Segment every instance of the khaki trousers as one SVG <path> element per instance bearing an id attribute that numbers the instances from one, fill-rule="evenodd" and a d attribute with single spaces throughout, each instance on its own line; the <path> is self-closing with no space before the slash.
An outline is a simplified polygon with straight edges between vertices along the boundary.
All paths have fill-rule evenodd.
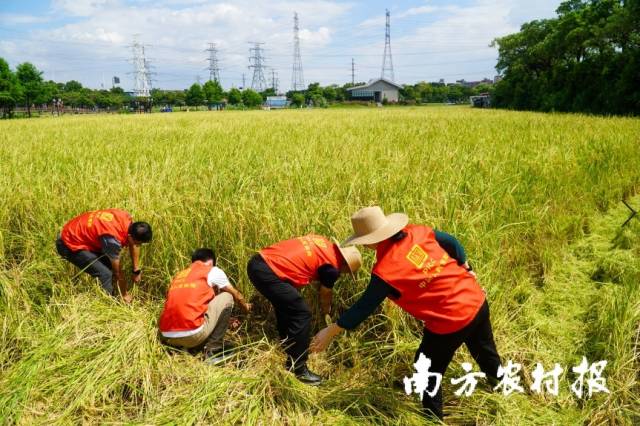
<path id="1" fill-rule="evenodd" d="M 197 333 L 190 336 L 174 338 L 168 338 L 164 337 L 163 339 L 168 345 L 176 347 L 193 348 L 201 345 L 209 339 L 207 343 L 208 349 L 221 349 L 224 337 L 229 321 L 231 312 L 234 305 L 234 300 L 230 293 L 222 291 L 212 299 L 209 303 L 207 311 L 204 316 L 205 321 L 201 330 Z"/>

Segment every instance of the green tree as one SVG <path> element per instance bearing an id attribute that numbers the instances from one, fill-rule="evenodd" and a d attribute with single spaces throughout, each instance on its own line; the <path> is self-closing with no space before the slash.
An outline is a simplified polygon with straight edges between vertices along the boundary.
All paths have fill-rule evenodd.
<path id="1" fill-rule="evenodd" d="M 186 96 L 186 104 L 190 106 L 199 106 L 203 104 L 205 99 L 204 94 L 202 88 L 199 84 L 195 83 L 187 90 Z"/>
<path id="2" fill-rule="evenodd" d="M 26 104 L 29 118 L 31 115 L 31 106 L 35 103 L 40 101 L 40 98 L 43 92 L 43 85 L 42 72 L 37 70 L 35 66 L 30 63 L 26 62 L 17 66 L 16 71 L 16 75 L 22 88 L 22 99 Z"/>
<path id="3" fill-rule="evenodd" d="M 174 91 L 173 94 L 173 100 L 174 104 L 179 106 L 182 107 L 186 105 L 186 93 L 183 91 Z"/>
<path id="4" fill-rule="evenodd" d="M 411 85 L 403 85 L 402 89 L 400 89 L 399 93 L 401 97 L 404 101 L 415 101 L 416 99 L 416 93 L 415 88 Z"/>
<path id="5" fill-rule="evenodd" d="M 640 10 L 640 2 L 613 0 L 569 0 L 561 3 L 557 10 L 557 18 L 533 21 L 523 24 L 519 32 L 495 40 L 499 55 L 497 67 L 503 78 L 495 87 L 492 101 L 495 106 L 517 109 L 575 111 L 608 114 L 640 114 Z"/>
<path id="6" fill-rule="evenodd" d="M 260 93 L 263 99 L 263 101 L 266 101 L 266 98 L 269 96 L 276 96 L 277 94 L 274 88 L 268 88 L 264 90 L 264 91 Z"/>
<path id="7" fill-rule="evenodd" d="M 242 101 L 242 93 L 239 89 L 235 88 L 231 88 L 228 93 L 227 98 L 228 102 L 232 105 L 237 105 L 241 103 Z"/>
<path id="8" fill-rule="evenodd" d="M 70 80 L 64 84 L 64 91 L 69 92 L 76 92 L 80 91 L 83 87 L 81 83 L 75 80 Z"/>
<path id="9" fill-rule="evenodd" d="M 481 93 L 489 93 L 493 92 L 493 84 L 481 83 L 472 89 L 472 91 L 471 95 L 477 95 Z"/>
<path id="10" fill-rule="evenodd" d="M 309 84 L 307 89 L 305 92 L 305 98 L 307 102 L 312 100 L 313 97 L 321 96 L 323 95 L 323 91 L 318 82 L 314 82 L 314 83 Z"/>
<path id="11" fill-rule="evenodd" d="M 7 62 L 2 58 L 0 58 L 0 106 L 2 109 L 2 118 L 12 117 L 13 109 L 18 101 L 21 97 L 21 87 L 15 74 L 11 70 Z"/>
<path id="12" fill-rule="evenodd" d="M 328 86 L 323 89 L 322 95 L 328 102 L 332 102 L 336 100 L 337 96 L 336 86 Z"/>
<path id="13" fill-rule="evenodd" d="M 218 103 L 222 102 L 224 96 L 224 92 L 222 87 L 218 81 L 210 80 L 203 85 L 203 90 L 205 99 L 207 100 L 208 104 Z"/>
<path id="14" fill-rule="evenodd" d="M 42 93 L 40 97 L 41 101 L 48 104 L 51 103 L 54 98 L 59 98 L 61 92 L 59 87 L 57 83 L 53 81 L 49 80 L 49 81 L 43 83 Z"/>
<path id="15" fill-rule="evenodd" d="M 305 102 L 305 97 L 303 93 L 297 92 L 298 93 L 293 93 L 291 97 L 291 104 L 297 107 L 301 107 Z"/>
<path id="16" fill-rule="evenodd" d="M 327 105 L 326 99 L 321 95 L 319 94 L 313 94 L 310 100 L 315 107 L 326 107 Z"/>
<path id="17" fill-rule="evenodd" d="M 109 90 L 111 95 L 112 101 L 113 106 L 119 109 L 125 105 L 131 102 L 130 96 L 126 94 L 122 88 L 118 87 L 114 87 Z"/>
<path id="18" fill-rule="evenodd" d="M 100 108 L 109 108 L 113 107 L 111 94 L 106 90 L 100 90 L 93 93 L 93 103 Z"/>
<path id="19" fill-rule="evenodd" d="M 163 105 L 168 103 L 167 100 L 167 94 L 168 92 L 157 88 L 153 88 L 150 93 L 151 97 L 153 101 L 154 105 Z"/>
<path id="20" fill-rule="evenodd" d="M 262 104 L 263 100 L 262 96 L 258 93 L 251 89 L 247 89 L 242 92 L 242 101 L 244 105 L 251 108 L 256 107 Z"/>
<path id="21" fill-rule="evenodd" d="M 452 84 L 447 87 L 447 99 L 451 102 L 460 102 L 462 99 L 464 94 L 463 93 L 463 89 L 461 85 L 459 84 Z"/>
<path id="22" fill-rule="evenodd" d="M 80 92 L 64 92 L 61 94 L 61 98 L 65 105 L 65 106 L 72 107 L 80 107 L 81 103 L 81 97 Z"/>

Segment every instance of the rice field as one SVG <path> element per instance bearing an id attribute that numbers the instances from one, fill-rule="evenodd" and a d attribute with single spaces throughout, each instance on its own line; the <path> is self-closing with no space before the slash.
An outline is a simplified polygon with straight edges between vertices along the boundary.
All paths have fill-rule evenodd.
<path id="1" fill-rule="evenodd" d="M 506 396 L 481 385 L 471 397 L 457 397 L 449 380 L 464 374 L 459 363 L 472 360 L 466 350 L 459 350 L 444 379 L 445 421 L 451 424 L 484 424 L 631 425 L 640 423 L 640 221 L 620 227 L 628 216 L 622 198 L 640 208 L 640 119 L 468 109 L 464 106 L 368 109 L 201 112 L 122 116 L 72 116 L 0 122 L 0 421 L 5 424 L 330 424 L 424 424 L 417 397 L 404 395 L 402 377 L 411 375 L 413 356 L 421 338 L 421 325 L 388 302 L 356 330 L 338 338 L 326 353 L 312 356 L 310 366 L 330 380 L 320 388 L 308 388 L 283 369 L 284 357 L 276 343 L 275 320 L 269 304 L 254 291 L 244 269 L 254 251 L 279 240 L 312 232 L 342 239 L 350 234 L 350 214 L 363 206 L 380 204 L 386 212 L 405 211 L 413 223 L 423 223 L 451 233 L 461 241 L 488 296 L 496 342 L 502 358 L 523 364 L 523 393 Z M 244 347 L 240 354 L 224 365 L 212 366 L 187 353 L 162 347 L 157 337 L 157 320 L 171 276 L 187 264 L 193 248 L 212 245 L 218 253 L 218 264 L 255 306 L 250 317 L 234 311 L 243 324 L 227 337 Z M 142 249 L 143 281 L 133 291 L 135 303 L 126 306 L 103 295 L 97 283 L 58 258 L 54 246 L 56 234 L 68 219 L 86 210 L 120 207 L 154 226 L 154 241 Z M 576 376 L 569 370 L 583 358 L 609 361 L 604 372 L 610 392 L 579 400 L 569 389 Z M 531 371 L 538 361 L 549 371 L 556 361 L 564 367 L 558 397 L 530 392 Z M 344 279 L 337 284 L 334 305 L 338 313 L 355 301 L 367 284 L 373 257 L 369 251 L 355 283 Z M 311 306 L 318 306 L 314 289 L 303 290 Z M 314 331 L 321 326 L 319 309 Z"/>

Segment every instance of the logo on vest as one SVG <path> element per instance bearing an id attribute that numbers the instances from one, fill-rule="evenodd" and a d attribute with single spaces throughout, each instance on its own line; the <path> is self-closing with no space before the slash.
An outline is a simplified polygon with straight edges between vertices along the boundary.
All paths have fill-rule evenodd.
<path id="1" fill-rule="evenodd" d="M 420 288 L 424 288 L 434 279 L 440 275 L 446 263 L 450 259 L 446 252 L 439 261 L 434 258 L 430 259 L 428 253 L 422 248 L 419 245 L 415 244 L 406 256 L 406 259 L 426 276 L 418 285 Z"/>
<path id="2" fill-rule="evenodd" d="M 87 224 L 88 227 L 91 228 L 95 219 L 100 220 L 106 222 L 110 222 L 114 219 L 114 215 L 112 213 L 104 211 L 96 211 L 91 213 L 88 219 Z"/>
<path id="3" fill-rule="evenodd" d="M 327 246 L 325 240 L 321 238 L 313 238 L 313 241 L 315 245 L 321 248 L 327 248 Z"/>
<path id="4" fill-rule="evenodd" d="M 415 244 L 411 249 L 405 258 L 414 265 L 417 269 L 421 269 L 424 264 L 429 257 L 428 255 L 419 245 Z"/>

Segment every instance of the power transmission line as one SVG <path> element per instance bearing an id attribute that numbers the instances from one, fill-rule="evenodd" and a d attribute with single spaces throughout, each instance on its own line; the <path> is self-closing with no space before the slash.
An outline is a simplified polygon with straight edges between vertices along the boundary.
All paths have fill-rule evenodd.
<path id="1" fill-rule="evenodd" d="M 390 12 L 387 8 L 386 13 L 385 38 L 385 43 L 383 60 L 382 65 L 381 78 L 385 78 L 391 81 L 395 81 L 394 73 L 391 50 L 390 37 Z"/>
<path id="2" fill-rule="evenodd" d="M 151 75 L 149 62 L 145 56 L 145 46 L 138 41 L 138 35 L 134 35 L 134 38 L 132 46 L 133 59 L 132 60 L 134 67 L 133 76 L 134 74 L 134 93 L 136 97 L 149 97 L 151 89 L 150 75 Z"/>
<path id="3" fill-rule="evenodd" d="M 210 81 L 214 81 L 220 83 L 220 77 L 219 72 L 220 70 L 217 55 L 218 51 L 215 43 L 209 43 L 209 48 L 204 51 L 209 51 L 209 56 L 207 59 L 209 63 L 208 69 L 210 73 L 209 78 Z"/>
<path id="4" fill-rule="evenodd" d="M 267 87 L 266 80 L 264 74 L 264 70 L 266 67 L 264 63 L 265 59 L 263 55 L 264 51 L 260 46 L 265 43 L 251 42 L 254 47 L 249 49 L 250 51 L 249 64 L 248 68 L 253 68 L 253 73 L 251 85 L 251 89 L 252 89 L 258 92 L 263 92 Z"/>
<path id="5" fill-rule="evenodd" d="M 292 82 L 291 87 L 293 91 L 305 90 L 301 57 L 300 49 L 299 28 L 298 14 L 294 11 L 294 46 L 293 61 Z"/>

